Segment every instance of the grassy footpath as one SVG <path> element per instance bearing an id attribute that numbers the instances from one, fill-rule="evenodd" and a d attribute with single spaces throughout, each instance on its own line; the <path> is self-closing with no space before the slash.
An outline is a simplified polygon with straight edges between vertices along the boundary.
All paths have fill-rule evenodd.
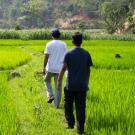
<path id="1" fill-rule="evenodd" d="M 37 71 L 41 71 L 42 67 L 42 58 L 44 57 L 34 56 L 32 60 L 29 64 L 17 69 L 17 71 L 21 73 L 23 77 L 10 80 L 10 82 L 9 83 L 13 91 L 14 97 L 14 102 L 16 106 L 17 118 L 17 133 L 20 135 L 75 135 L 76 133 L 75 131 L 65 130 L 64 126 L 65 122 L 63 110 L 63 106 L 61 106 L 61 109 L 55 109 L 53 105 L 48 105 L 46 101 L 47 101 L 46 96 L 43 80 L 43 78 L 37 74 L 36 73 Z"/>

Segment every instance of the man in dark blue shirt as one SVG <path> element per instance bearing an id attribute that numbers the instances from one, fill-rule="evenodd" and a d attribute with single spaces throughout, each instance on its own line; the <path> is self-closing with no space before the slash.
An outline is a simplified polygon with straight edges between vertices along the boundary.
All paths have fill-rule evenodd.
<path id="1" fill-rule="evenodd" d="M 73 49 L 66 54 L 64 60 L 60 73 L 58 79 L 58 87 L 60 86 L 63 76 L 66 70 L 68 71 L 66 85 L 64 90 L 65 98 L 64 109 L 65 107 L 65 116 L 68 124 L 68 128 L 74 128 L 75 120 L 73 112 L 73 102 L 75 101 L 76 112 L 77 124 L 77 129 L 78 133 L 82 134 L 84 132 L 85 116 L 86 98 L 86 93 L 88 89 L 88 85 L 90 76 L 90 67 L 93 65 L 91 57 L 89 53 L 85 50 L 81 48 L 82 40 L 82 34 L 78 32 L 79 33 L 75 33 L 72 37 L 72 41 L 74 46 L 74 49 Z"/>

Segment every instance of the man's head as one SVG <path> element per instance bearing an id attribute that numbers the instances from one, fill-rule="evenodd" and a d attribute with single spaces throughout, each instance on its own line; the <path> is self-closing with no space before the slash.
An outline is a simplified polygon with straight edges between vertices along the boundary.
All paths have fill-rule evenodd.
<path id="1" fill-rule="evenodd" d="M 55 39 L 59 39 L 61 34 L 60 33 L 59 29 L 58 28 L 54 28 L 54 30 L 53 28 L 51 33 L 53 38 Z"/>
<path id="2" fill-rule="evenodd" d="M 76 32 L 72 37 L 72 41 L 74 45 L 79 47 L 80 46 L 81 46 L 83 38 L 82 33 Z"/>

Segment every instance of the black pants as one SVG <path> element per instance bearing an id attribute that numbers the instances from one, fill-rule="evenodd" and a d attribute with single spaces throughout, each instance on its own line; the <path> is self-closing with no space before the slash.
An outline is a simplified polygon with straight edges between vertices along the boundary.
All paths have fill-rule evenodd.
<path id="1" fill-rule="evenodd" d="M 65 111 L 65 117 L 67 121 L 69 126 L 74 126 L 75 122 L 75 120 L 73 112 L 73 102 L 75 101 L 76 114 L 77 124 L 77 130 L 82 132 L 84 131 L 85 117 L 86 100 L 86 91 L 69 91 L 65 89 L 64 91 L 65 95 L 65 105 L 64 103 Z"/>

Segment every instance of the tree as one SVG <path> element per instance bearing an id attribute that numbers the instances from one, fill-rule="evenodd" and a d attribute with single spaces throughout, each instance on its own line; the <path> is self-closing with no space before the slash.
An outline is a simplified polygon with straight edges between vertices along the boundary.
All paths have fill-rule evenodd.
<path id="1" fill-rule="evenodd" d="M 112 34 L 113 33 L 119 30 L 122 31 L 124 27 L 124 22 L 125 24 L 126 19 L 128 16 L 129 11 L 129 7 L 127 3 L 119 1 L 115 1 L 111 2 L 104 2 L 101 7 L 101 14 L 107 26 L 107 28 L 108 32 Z"/>
<path id="2" fill-rule="evenodd" d="M 32 0 L 28 1 L 26 4 L 25 2 L 22 8 L 22 13 L 26 15 L 31 24 L 29 25 L 33 26 L 37 26 L 37 24 L 39 20 L 39 19 L 43 21 L 44 20 L 42 20 L 44 16 L 43 15 L 44 11 L 45 12 L 47 5 L 48 0 L 47 2 L 46 0 L 46 2 L 42 0 L 37 0 L 39 1 L 35 0 Z"/>
<path id="3" fill-rule="evenodd" d="M 81 31 L 83 33 L 86 28 L 86 25 L 84 21 L 81 21 L 78 25 L 78 27 Z"/>

